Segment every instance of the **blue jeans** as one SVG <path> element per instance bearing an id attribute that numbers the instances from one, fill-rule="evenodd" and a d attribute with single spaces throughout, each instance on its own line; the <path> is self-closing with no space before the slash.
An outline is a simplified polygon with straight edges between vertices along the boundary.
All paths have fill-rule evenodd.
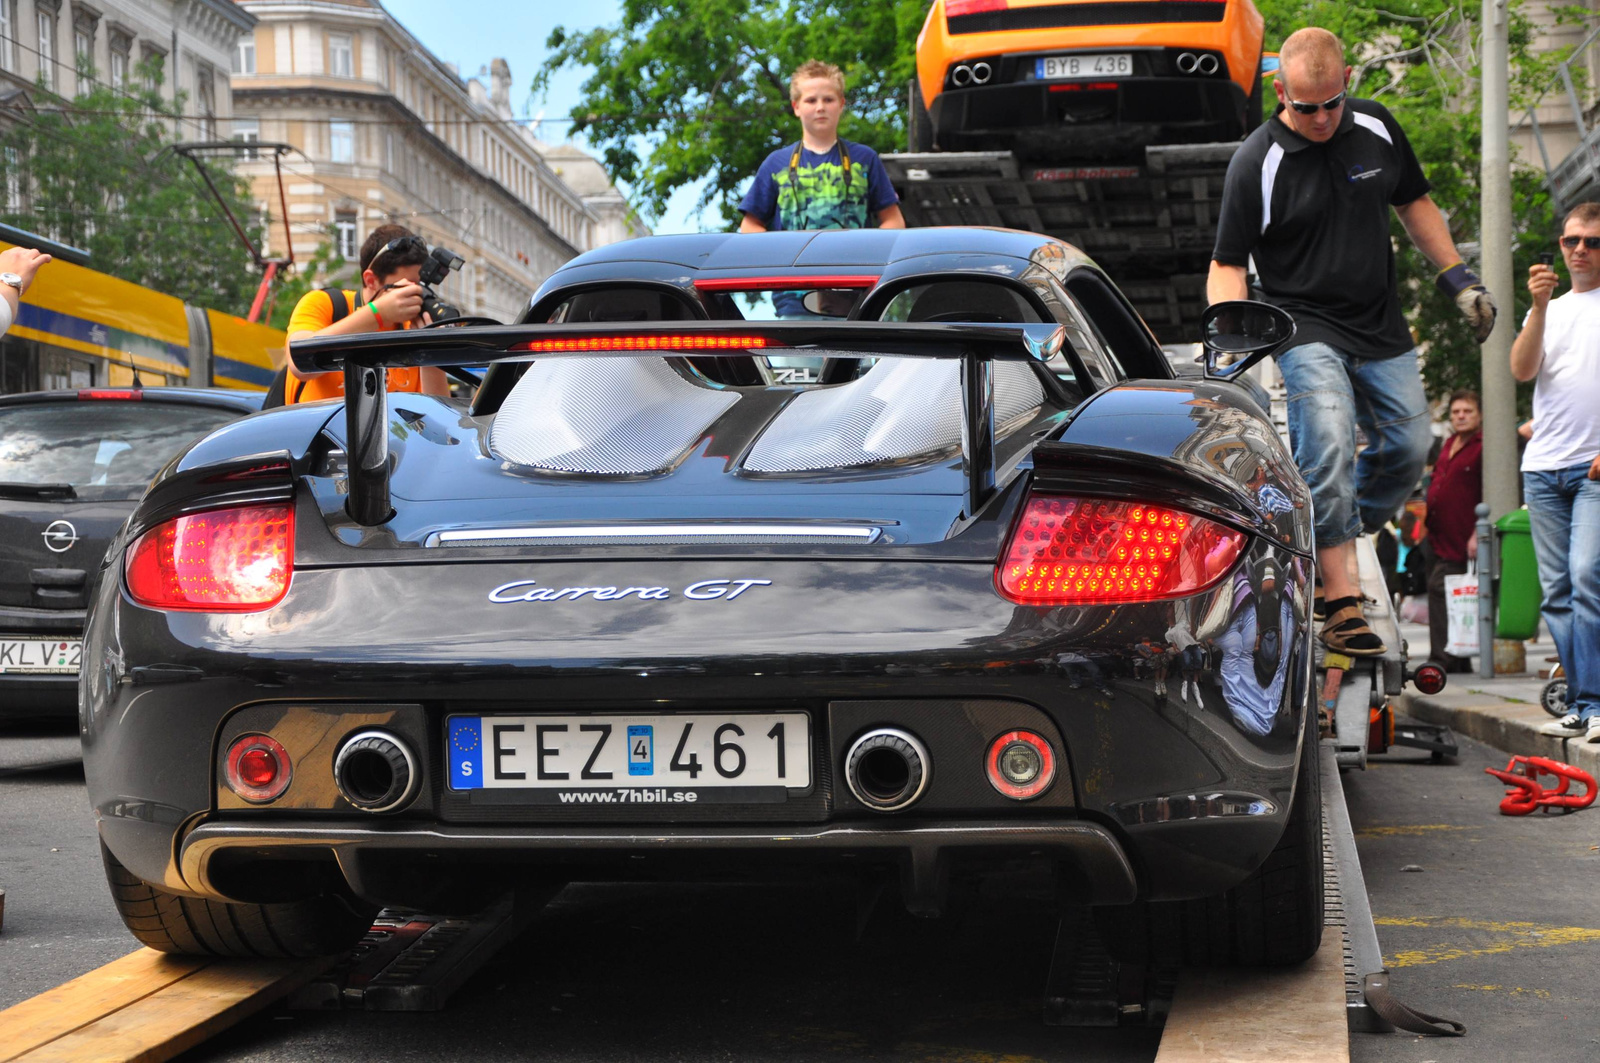
<path id="1" fill-rule="evenodd" d="M 1543 598 L 1542 613 L 1567 676 L 1567 704 L 1569 712 L 1577 712 L 1585 721 L 1600 713 L 1600 481 L 1587 479 L 1588 463 L 1554 471 L 1526 471 L 1522 474 Z"/>
<path id="2" fill-rule="evenodd" d="M 1414 351 L 1383 360 L 1353 358 L 1321 342 L 1295 346 L 1277 357 L 1287 393 L 1289 431 L 1294 459 L 1309 487 L 1313 502 L 1316 547 L 1325 548 L 1351 541 L 1364 530 L 1376 530 L 1393 517 L 1419 482 L 1431 440 L 1428 408 Z M 1357 455 L 1357 426 L 1366 438 L 1367 446 Z"/>

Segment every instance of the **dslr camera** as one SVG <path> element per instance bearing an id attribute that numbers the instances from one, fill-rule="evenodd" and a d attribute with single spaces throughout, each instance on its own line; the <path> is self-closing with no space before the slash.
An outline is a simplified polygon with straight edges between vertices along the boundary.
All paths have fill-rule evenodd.
<path id="1" fill-rule="evenodd" d="M 464 263 L 463 258 L 445 247 L 434 246 L 419 270 L 419 280 L 424 290 L 421 308 L 435 322 L 450 320 L 462 316 L 459 308 L 440 299 L 433 286 L 443 282 L 452 271 L 458 271 Z"/>

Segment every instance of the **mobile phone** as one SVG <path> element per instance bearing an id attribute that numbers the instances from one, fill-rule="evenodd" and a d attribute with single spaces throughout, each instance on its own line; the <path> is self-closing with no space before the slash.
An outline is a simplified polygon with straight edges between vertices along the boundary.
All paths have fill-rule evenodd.
<path id="1" fill-rule="evenodd" d="M 1546 266 L 1552 266 L 1555 258 L 1554 252 L 1547 251 L 1540 252 L 1538 257 L 1540 263 Z"/>

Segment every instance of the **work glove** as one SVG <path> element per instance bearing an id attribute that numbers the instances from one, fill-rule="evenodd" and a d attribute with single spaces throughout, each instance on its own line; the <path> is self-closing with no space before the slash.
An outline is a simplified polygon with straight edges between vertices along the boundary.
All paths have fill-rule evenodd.
<path id="1" fill-rule="evenodd" d="M 1476 340 L 1481 344 L 1486 341 L 1493 330 L 1497 315 L 1497 309 L 1491 295 L 1478 277 L 1461 261 L 1440 273 L 1436 279 L 1436 284 L 1443 293 L 1452 298 L 1462 315 L 1473 330 Z"/>

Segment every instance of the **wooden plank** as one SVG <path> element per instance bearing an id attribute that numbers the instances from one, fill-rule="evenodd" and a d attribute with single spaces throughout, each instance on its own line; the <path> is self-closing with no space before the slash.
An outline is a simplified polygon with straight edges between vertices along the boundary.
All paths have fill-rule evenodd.
<path id="1" fill-rule="evenodd" d="M 120 959 L 0 1012 L 0 1063 L 9 1063 L 30 1051 L 59 1038 L 102 1016 L 130 1005 L 194 973 L 209 962 L 202 958 L 173 956 L 144 947 Z"/>
<path id="2" fill-rule="evenodd" d="M 1185 971 L 1180 977 L 1155 1063 L 1347 1063 L 1350 1059 L 1341 935 L 1338 928 L 1329 927 L 1317 954 L 1302 967 L 1286 969 L 1241 969 Z"/>
<path id="3" fill-rule="evenodd" d="M 333 959 L 251 961 L 172 957 L 146 948 L 0 1014 L 0 1044 L 5 1044 L 5 1063 L 158 1063 L 184 1052 L 299 987 L 328 967 Z M 11 1041 L 13 1028 L 28 1034 L 22 1043 Z"/>

